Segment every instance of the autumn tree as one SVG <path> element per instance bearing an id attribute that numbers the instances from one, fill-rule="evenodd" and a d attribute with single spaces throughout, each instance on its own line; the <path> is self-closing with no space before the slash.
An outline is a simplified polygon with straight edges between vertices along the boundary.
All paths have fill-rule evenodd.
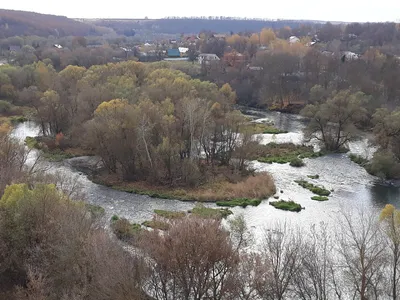
<path id="1" fill-rule="evenodd" d="M 390 263 L 390 268 L 391 270 L 389 278 L 390 278 L 390 286 L 391 288 L 389 292 L 391 299 L 398 299 L 399 289 L 400 272 L 399 268 L 400 262 L 400 213 L 392 204 L 387 204 L 380 214 L 380 220 L 387 238 L 388 243 L 389 247 L 388 247 L 391 254 Z"/>
<path id="2" fill-rule="evenodd" d="M 264 28 L 260 33 L 260 43 L 263 45 L 268 46 L 272 41 L 276 39 L 276 36 L 273 30 L 269 28 Z"/>
<path id="3" fill-rule="evenodd" d="M 8 299 L 83 299 L 124 300 L 131 299 L 138 300 L 146 298 L 142 286 L 142 280 L 147 276 L 141 259 L 123 250 L 121 246 L 111 239 L 109 234 L 99 228 L 96 217 L 87 210 L 82 202 L 71 200 L 53 185 L 39 184 L 30 187 L 26 184 L 9 185 L 0 200 L 0 246 L 2 251 L 0 255 L 0 298 L 5 291 Z"/>
<path id="4" fill-rule="evenodd" d="M 390 111 L 384 108 L 381 108 L 376 110 L 375 114 L 373 115 L 374 131 L 378 145 L 383 149 L 391 152 L 400 160 L 399 144 L 400 146 L 400 111 L 398 110 Z"/>

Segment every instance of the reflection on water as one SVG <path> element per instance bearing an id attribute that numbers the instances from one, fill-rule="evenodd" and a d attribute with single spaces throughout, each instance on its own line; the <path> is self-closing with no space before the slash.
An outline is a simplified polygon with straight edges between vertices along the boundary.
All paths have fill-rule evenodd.
<path id="1" fill-rule="evenodd" d="M 296 201 L 306 208 L 299 213 L 295 213 L 278 210 L 269 205 L 267 200 L 262 202 L 258 207 L 234 208 L 234 213 L 243 213 L 250 227 L 254 229 L 257 234 L 261 234 L 261 229 L 272 222 L 286 220 L 301 226 L 308 226 L 322 222 L 328 222 L 334 226 L 337 214 L 341 210 L 350 210 L 362 207 L 378 214 L 385 204 L 390 203 L 400 208 L 400 189 L 392 186 L 379 185 L 377 179 L 369 174 L 361 167 L 350 161 L 347 154 L 335 154 L 313 159 L 305 159 L 306 166 L 301 168 L 294 168 L 286 164 L 269 164 L 253 162 L 254 167 L 259 171 L 267 171 L 271 173 L 275 181 L 280 199 Z M 143 196 L 116 191 L 106 187 L 95 184 L 88 180 L 86 176 L 81 174 L 70 165 L 68 160 L 63 163 L 47 163 L 51 168 L 49 172 L 61 171 L 64 177 L 78 177 L 78 180 L 84 187 L 88 202 L 102 206 L 106 209 L 107 215 L 117 214 L 136 222 L 141 222 L 152 217 L 154 209 L 181 210 L 186 211 L 192 208 L 195 204 L 186 202 L 151 198 Z M 254 111 L 249 112 L 260 118 L 271 120 L 279 128 L 291 132 L 287 134 L 269 135 L 260 135 L 264 144 L 273 141 L 279 143 L 286 142 L 303 143 L 302 129 L 305 124 L 300 116 L 271 112 Z M 305 179 L 317 185 L 322 185 L 328 189 L 333 191 L 329 201 L 319 202 L 311 200 L 312 193 L 304 189 L 295 183 L 295 179 Z M 13 132 L 14 136 L 22 141 L 28 136 L 33 136 L 39 133 L 38 127 L 34 124 L 28 122 L 17 126 Z M 368 142 L 365 138 L 349 145 L 351 152 L 370 157 L 376 149 L 368 146 Z M 309 179 L 306 175 L 314 175 L 319 174 L 321 179 L 315 180 Z"/>
<path id="2" fill-rule="evenodd" d="M 399 209 L 400 203 L 400 188 L 389 185 L 384 185 L 376 183 L 371 186 L 369 190 L 371 194 L 371 197 L 374 201 L 378 207 L 382 207 L 387 204 L 392 204 L 398 207 Z"/>

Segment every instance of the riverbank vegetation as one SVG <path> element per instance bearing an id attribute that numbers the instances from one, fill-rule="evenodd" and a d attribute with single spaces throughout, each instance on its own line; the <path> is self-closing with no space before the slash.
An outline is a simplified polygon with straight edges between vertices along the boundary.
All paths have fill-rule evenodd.
<path id="1" fill-rule="evenodd" d="M 281 200 L 279 201 L 270 201 L 269 204 L 274 207 L 278 209 L 288 211 L 295 212 L 299 212 L 303 209 L 300 204 L 297 203 L 293 201 L 289 201 Z"/>
<path id="2" fill-rule="evenodd" d="M 55 138 L 39 136 L 37 137 L 27 137 L 25 140 L 25 144 L 31 149 L 35 149 L 40 150 L 44 159 L 51 161 L 61 161 L 65 159 L 82 156 L 89 156 L 93 155 L 93 151 L 88 150 L 80 147 L 70 147 L 67 141 L 65 141 L 63 134 L 59 133 Z"/>
<path id="3" fill-rule="evenodd" d="M 367 165 L 369 161 L 369 160 L 364 157 L 360 155 L 355 155 L 357 154 L 350 153 L 349 156 L 350 160 L 355 163 L 363 167 Z"/>
<path id="4" fill-rule="evenodd" d="M 141 225 L 139 224 L 129 222 L 127 219 L 118 217 L 119 216 L 114 215 L 111 219 L 111 224 L 110 226 L 112 231 L 118 239 L 119 239 L 124 242 L 130 243 L 134 243 L 136 237 L 137 238 L 141 230 Z"/>

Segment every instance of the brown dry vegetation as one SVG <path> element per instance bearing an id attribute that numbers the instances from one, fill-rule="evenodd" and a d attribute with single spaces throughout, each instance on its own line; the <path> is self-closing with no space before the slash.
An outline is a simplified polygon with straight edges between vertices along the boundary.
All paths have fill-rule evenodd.
<path id="1" fill-rule="evenodd" d="M 196 188 L 173 188 L 151 184 L 151 183 L 142 181 L 138 182 L 127 182 L 121 183 L 116 177 L 106 176 L 94 179 L 95 182 L 109 186 L 115 189 L 132 193 L 136 193 L 158 198 L 177 199 L 182 200 L 210 202 L 217 201 L 224 201 L 238 198 L 261 199 L 266 199 L 275 193 L 276 189 L 274 181 L 271 175 L 266 172 L 262 172 L 241 179 L 236 182 L 232 182 L 225 178 L 218 177 L 213 180 Z"/>

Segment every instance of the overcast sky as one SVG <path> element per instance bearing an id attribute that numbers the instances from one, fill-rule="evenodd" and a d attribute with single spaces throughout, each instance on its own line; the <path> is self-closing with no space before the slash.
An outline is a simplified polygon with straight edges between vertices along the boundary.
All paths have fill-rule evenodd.
<path id="1" fill-rule="evenodd" d="M 6 9 L 25 10 L 77 18 L 142 18 L 146 17 L 153 18 L 160 18 L 170 16 L 229 16 L 267 18 L 323 20 L 338 21 L 356 21 L 363 22 L 400 21 L 400 0 L 304 0 L 245 0 L 202 0 L 198 1 L 166 0 L 135 0 L 131 1 L 121 0 L 106 1 L 102 0 L 70 0 L 66 1 L 46 0 L 18 0 L 8 1 L 4 0 L 0 7 Z"/>

